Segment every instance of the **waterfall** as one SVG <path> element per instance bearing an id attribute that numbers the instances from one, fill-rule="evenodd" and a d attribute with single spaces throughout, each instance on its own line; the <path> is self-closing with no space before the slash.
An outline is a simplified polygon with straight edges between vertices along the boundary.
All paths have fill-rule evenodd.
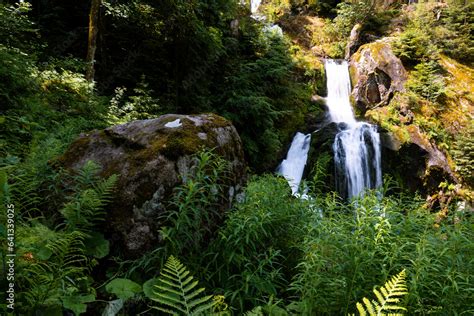
<path id="1" fill-rule="evenodd" d="M 251 0 L 250 3 L 251 12 L 252 14 L 256 14 L 259 7 L 261 3 L 261 0 Z"/>
<path id="2" fill-rule="evenodd" d="M 329 114 L 332 122 L 340 123 L 343 122 L 347 124 L 355 124 L 356 122 L 349 97 L 351 92 L 350 76 L 349 75 L 347 62 L 343 61 L 339 63 L 333 60 L 326 60 L 325 66 L 327 81 L 327 95 L 326 102 L 329 110 Z"/>
<path id="3" fill-rule="evenodd" d="M 339 62 L 332 60 L 327 60 L 325 63 L 328 95 L 326 101 L 331 121 L 337 123 L 340 130 L 336 136 L 333 144 L 336 184 L 338 191 L 344 196 L 350 199 L 361 194 L 366 189 L 374 189 L 382 186 L 381 158 L 380 138 L 375 126 L 369 124 L 364 122 L 356 122 L 349 99 L 351 90 L 350 85 L 350 78 L 348 70 L 348 65 L 346 61 Z"/>
<path id="4" fill-rule="evenodd" d="M 283 175 L 288 182 L 291 188 L 293 195 L 297 195 L 299 192 L 299 187 L 307 160 L 308 150 L 309 152 L 311 138 L 311 134 L 303 134 L 298 131 L 294 137 L 287 155 L 286 159 L 283 160 L 277 170 L 277 173 Z"/>

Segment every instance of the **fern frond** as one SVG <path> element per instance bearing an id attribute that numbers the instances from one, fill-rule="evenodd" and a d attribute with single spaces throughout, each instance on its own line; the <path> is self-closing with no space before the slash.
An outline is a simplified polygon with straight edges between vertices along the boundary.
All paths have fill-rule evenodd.
<path id="1" fill-rule="evenodd" d="M 363 298 L 363 303 L 357 303 L 356 308 L 361 316 L 369 315 L 371 316 L 394 315 L 404 315 L 400 313 L 385 313 L 391 311 L 405 311 L 407 309 L 397 304 L 400 302 L 400 298 L 409 293 L 406 286 L 406 276 L 405 269 L 398 274 L 394 276 L 389 280 L 379 289 L 374 289 L 373 292 L 378 300 L 371 300 Z"/>
<path id="2" fill-rule="evenodd" d="M 25 280 L 22 281 L 29 284 L 29 289 L 25 294 L 27 300 L 31 306 L 41 305 L 48 301 L 56 304 L 60 304 L 60 299 L 64 288 L 75 285 L 76 281 L 80 278 L 87 272 L 88 258 L 84 254 L 84 246 L 83 241 L 86 234 L 76 231 L 70 233 L 54 232 L 54 238 L 48 240 L 45 246 L 51 253 L 51 257 L 44 261 L 39 260 L 25 267 Z"/>
<path id="3" fill-rule="evenodd" d="M 160 274 L 159 282 L 155 287 L 153 300 L 167 307 L 157 306 L 154 308 L 163 312 L 174 315 L 199 315 L 206 312 L 210 313 L 215 303 L 212 299 L 212 296 L 202 296 L 203 288 L 196 288 L 199 282 L 194 280 L 187 269 L 179 260 L 172 256 L 170 256 Z"/>
<path id="4" fill-rule="evenodd" d="M 69 231 L 78 230 L 88 232 L 98 223 L 104 220 L 105 216 L 104 207 L 111 201 L 113 190 L 117 181 L 117 176 L 113 175 L 106 179 L 102 180 L 94 174 L 100 169 L 97 165 L 89 161 L 84 166 L 79 172 L 79 175 L 74 178 L 77 183 L 76 194 L 60 211 L 66 220 L 66 226 Z"/>
<path id="5" fill-rule="evenodd" d="M 89 159 L 79 171 L 78 175 L 75 178 L 76 182 L 77 180 L 77 185 L 81 188 L 87 187 L 92 185 L 99 181 L 98 173 L 100 172 L 100 166 L 93 161 Z"/>
<path id="6" fill-rule="evenodd" d="M 32 213 L 39 212 L 38 206 L 41 202 L 41 198 L 38 192 L 38 188 L 40 184 L 37 179 L 34 178 L 28 171 L 20 171 L 17 173 L 13 173 L 9 174 L 8 178 L 8 182 L 9 196 L 11 198 L 11 202 L 15 205 L 15 209 L 21 213 Z"/>

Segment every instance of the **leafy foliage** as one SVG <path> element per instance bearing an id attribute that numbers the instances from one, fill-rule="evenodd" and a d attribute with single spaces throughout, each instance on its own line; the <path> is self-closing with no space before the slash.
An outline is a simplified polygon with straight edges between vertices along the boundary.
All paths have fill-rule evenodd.
<path id="1" fill-rule="evenodd" d="M 229 215 L 225 225 L 220 233 L 220 238 L 211 245 L 209 255 L 204 259 L 208 262 L 206 270 L 215 271 L 211 286 L 215 288 L 222 287 L 231 293 L 227 297 L 232 305 L 237 306 L 242 310 L 257 305 L 259 297 L 266 297 L 275 296 L 288 286 L 288 276 L 285 275 L 284 266 L 291 267 L 299 259 L 299 253 L 295 248 L 302 235 L 301 229 L 306 219 L 308 210 L 305 206 L 305 202 L 293 198 L 285 180 L 271 176 L 259 177 L 250 182 L 245 191 L 245 201 L 237 206 L 237 210 Z"/>
<path id="2" fill-rule="evenodd" d="M 109 108 L 109 116 L 111 116 L 111 121 L 115 123 L 123 123 L 138 119 L 146 119 L 155 117 L 162 112 L 159 104 L 159 100 L 153 97 L 152 96 L 153 91 L 149 89 L 144 77 L 143 77 L 141 82 L 138 83 L 137 87 L 133 89 L 134 95 L 126 96 L 126 88 L 116 88 L 115 94 L 110 101 L 111 105 Z"/>
<path id="3" fill-rule="evenodd" d="M 212 299 L 212 296 L 203 296 L 202 292 L 206 289 L 202 288 L 196 288 L 198 281 L 194 281 L 193 277 L 183 264 L 179 260 L 170 255 L 160 275 L 159 284 L 155 285 L 155 297 L 152 299 L 162 306 L 154 306 L 154 308 L 166 313 L 176 315 L 198 315 L 207 312 L 209 313 L 215 303 Z"/>
<path id="4" fill-rule="evenodd" d="M 95 175 L 98 168 L 89 162 L 74 179 L 76 192 L 65 205 L 63 213 L 67 221 L 53 228 L 49 228 L 46 221 L 42 222 L 41 218 L 28 218 L 26 212 L 24 219 L 17 221 L 17 249 L 20 260 L 17 265 L 16 277 L 19 285 L 18 298 L 18 309 L 23 312 L 46 310 L 51 312 L 69 308 L 77 315 L 85 312 L 89 302 L 95 301 L 95 291 L 92 285 L 93 280 L 87 276 L 97 263 L 94 257 L 104 257 L 108 251 L 108 242 L 99 234 L 91 231 L 97 221 L 103 220 L 102 210 L 111 197 L 110 193 L 115 182 L 114 177 L 102 181 Z M 15 195 L 28 193 L 13 185 L 10 191 L 7 183 L 6 196 L 10 196 L 13 201 L 18 201 Z M 98 249 L 91 248 L 92 238 Z M 105 250 L 101 244 L 106 243 Z M 38 203 L 34 200 L 29 203 Z"/>
<path id="5" fill-rule="evenodd" d="M 405 64 L 412 65 L 427 59 L 435 53 L 436 49 L 433 45 L 430 38 L 429 33 L 426 33 L 425 29 L 415 25 L 410 27 L 401 34 L 393 44 L 394 52 Z"/>
<path id="6" fill-rule="evenodd" d="M 229 195 L 228 162 L 214 152 L 203 150 L 192 157 L 193 161 L 192 166 L 184 176 L 182 185 L 177 186 L 170 201 L 166 205 L 166 210 L 159 219 L 163 223 L 160 229 L 160 235 L 164 242 L 151 252 L 132 262 L 126 262 L 126 277 L 131 277 L 139 271 L 139 275 L 144 271 L 151 274 L 158 266 L 163 266 L 167 257 L 172 256 L 186 256 L 186 264 L 191 265 L 197 269 L 202 257 L 203 252 L 211 241 L 217 238 L 216 226 L 222 223 L 225 214 L 222 208 L 230 204 Z"/>
<path id="7" fill-rule="evenodd" d="M 38 36 L 38 30 L 33 22 L 27 17 L 32 8 L 31 4 L 27 2 L 17 2 L 11 6 L 3 3 L 0 6 L 0 44 L 1 44 L 9 48 L 16 48 L 25 52 L 34 52 L 39 49 L 36 39 Z"/>
<path id="8" fill-rule="evenodd" d="M 97 59 L 97 83 L 91 84 L 83 78 L 88 2 L 65 0 L 58 2 L 44 1 L 0 6 L 0 237 L 0 258 L 6 262 L 7 237 L 5 205 L 14 204 L 17 230 L 16 291 L 17 312 L 24 315 L 95 314 L 105 306 L 104 315 L 132 314 L 173 310 L 178 313 L 190 311 L 221 315 L 239 314 L 260 315 L 329 315 L 354 313 L 357 299 L 371 294 L 373 284 L 380 284 L 396 272 L 406 269 L 406 306 L 412 314 L 445 314 L 474 313 L 473 277 L 474 273 L 473 218 L 468 205 L 456 207 L 458 185 L 440 186 L 438 201 L 442 209 L 437 215 L 429 213 L 415 196 L 366 194 L 364 198 L 347 205 L 327 186 L 331 157 L 318 155 L 308 185 L 311 198 L 305 201 L 292 196 L 285 180 L 271 175 L 253 176 L 236 204 L 228 184 L 226 163 L 212 152 L 203 152 L 194 158 L 194 167 L 186 174 L 160 218 L 160 243 L 156 249 L 133 261 L 108 257 L 110 243 L 100 231 L 116 178 L 99 179 L 96 166 L 90 162 L 74 177 L 56 168 L 55 159 L 79 133 L 117 123 L 154 117 L 162 113 L 215 112 L 232 120 L 243 138 L 246 155 L 254 172 L 271 171 L 292 134 L 304 124 L 314 86 L 313 77 L 324 72 L 299 66 L 294 53 L 306 54 L 301 46 L 249 17 L 248 8 L 237 1 L 133 0 L 102 1 Z M 363 42 L 384 34 L 387 25 L 403 29 L 393 48 L 410 71 L 408 108 L 418 113 L 413 120 L 433 140 L 446 142 L 450 136 L 430 117 L 421 115 L 427 102 L 443 106 L 445 83 L 436 63 L 439 51 L 465 63 L 473 62 L 472 4 L 462 1 L 449 1 L 448 5 L 418 3 L 403 10 L 403 17 L 391 20 L 391 13 L 378 9 L 379 1 L 345 1 L 336 6 L 337 0 L 263 1 L 262 10 L 275 21 L 318 12 L 330 17 L 308 45 L 321 46 L 325 56 L 342 57 L 349 33 L 355 22 L 363 23 Z M 464 184 L 472 185 L 472 143 L 471 128 L 458 138 L 452 153 Z M 196 276 L 222 296 L 206 297 L 177 257 L 181 258 Z M 395 299 L 390 294 L 392 283 L 376 291 L 378 305 Z M 158 297 L 156 309 L 146 306 Z M 391 119 L 402 124 L 397 112 Z M 404 16 L 410 20 L 403 30 Z M 3 278 L 0 287 L 7 287 Z"/>
<path id="9" fill-rule="evenodd" d="M 114 279 L 106 285 L 106 290 L 110 293 L 114 294 L 120 299 L 124 301 L 135 296 L 135 294 L 142 291 L 142 287 L 138 284 L 128 279 L 117 278 Z"/>
<path id="10" fill-rule="evenodd" d="M 444 79 L 439 73 L 439 67 L 435 61 L 428 62 L 423 62 L 416 65 L 406 86 L 415 93 L 432 102 L 439 101 L 444 94 L 446 89 L 445 86 Z"/>
<path id="11" fill-rule="evenodd" d="M 473 62 L 474 50 L 472 42 L 474 23 L 474 19 L 472 7 L 472 3 L 457 1 L 451 1 L 447 6 L 438 6 L 432 3 L 421 3 L 411 15 L 409 24 L 405 31 L 401 34 L 395 43 L 394 47 L 396 53 L 398 53 L 403 62 L 409 65 L 413 65 L 421 61 L 429 60 L 440 51 L 458 60 L 469 63 Z"/>
<path id="12" fill-rule="evenodd" d="M 272 167 L 276 164 L 274 153 L 281 149 L 283 143 L 289 141 L 294 127 L 303 121 L 302 114 L 306 107 L 304 98 L 309 98 L 308 92 L 302 84 L 291 81 L 294 70 L 294 65 L 289 56 L 288 49 L 288 43 L 279 35 L 266 32 L 259 33 L 254 44 L 257 51 L 256 55 L 242 61 L 237 71 L 227 78 L 225 92 L 222 98 L 223 108 L 218 107 L 218 111 L 233 122 L 240 133 L 250 164 L 258 171 Z M 287 120 L 286 115 L 290 115 L 294 120 Z"/>
<path id="13" fill-rule="evenodd" d="M 170 207 L 165 220 L 167 224 L 161 230 L 162 238 L 168 241 L 165 251 L 167 254 L 182 255 L 186 253 L 199 256 L 208 241 L 212 236 L 216 224 L 221 222 L 223 215 L 220 210 L 222 204 L 228 203 L 228 199 L 226 190 L 227 176 L 229 166 L 227 161 L 210 151 L 202 151 L 194 157 L 194 166 L 186 177 L 184 184 L 176 188 Z"/>
<path id="14" fill-rule="evenodd" d="M 472 187 L 474 187 L 474 125 L 472 122 L 460 136 L 459 134 L 455 142 L 453 153 L 456 161 L 457 166 L 456 170 L 462 177 L 465 182 Z"/>
<path id="15" fill-rule="evenodd" d="M 468 231 L 472 221 L 471 215 L 453 211 L 439 229 L 436 224 L 436 216 L 421 209 L 422 201 L 416 202 L 398 198 L 388 198 L 378 199 L 376 195 L 368 195 L 361 200 L 355 202 L 350 206 L 340 204 L 329 196 L 321 207 L 324 211 L 323 219 L 316 214 L 308 221 L 308 231 L 301 246 L 303 253 L 298 272 L 293 281 L 292 287 L 301 300 L 299 307 L 302 314 L 328 315 L 353 313 L 357 297 L 362 297 L 371 291 L 373 285 L 387 279 L 394 271 L 407 270 L 407 286 L 411 289 L 406 299 L 406 308 L 412 313 L 428 313 L 434 311 L 450 314 L 458 310 L 472 310 L 474 306 L 460 302 L 470 300 L 474 292 L 465 288 L 472 280 L 467 271 L 473 268 L 469 259 L 462 259 L 457 255 L 468 256 L 474 250 L 470 244 L 462 241 L 473 233 Z M 466 291 L 458 292 L 454 288 L 464 287 Z M 455 227 L 449 222 L 457 218 Z M 404 214 L 400 213 L 400 206 L 403 206 Z"/>
<path id="16" fill-rule="evenodd" d="M 91 231 L 99 222 L 104 220 L 106 214 L 103 209 L 105 205 L 109 203 L 112 197 L 112 192 L 117 180 L 117 176 L 113 175 L 107 179 L 100 181 L 97 175 L 100 166 L 89 160 L 80 171 L 77 177 L 77 186 L 80 190 L 77 195 L 71 197 L 71 201 L 66 204 L 60 212 L 64 216 L 65 220 L 66 230 L 73 231 L 75 230 L 87 232 Z M 91 188 L 86 187 L 91 186 Z"/>
<path id="17" fill-rule="evenodd" d="M 398 310 L 407 310 L 400 306 L 400 298 L 407 294 L 406 281 L 406 274 L 404 269 L 403 271 L 393 277 L 389 280 L 379 289 L 374 289 L 373 291 L 378 301 L 373 300 L 371 301 L 365 297 L 363 300 L 363 304 L 359 302 L 357 304 L 357 310 L 361 316 L 370 315 L 370 316 L 385 315 L 388 311 L 390 315 L 403 315 L 398 313 L 394 314 L 391 311 Z"/>
<path id="18" fill-rule="evenodd" d="M 453 58 L 468 63 L 472 63 L 474 59 L 474 3 L 467 1 L 451 1 L 447 7 L 440 15 L 439 25 L 432 29 L 434 40 L 444 53 Z"/>

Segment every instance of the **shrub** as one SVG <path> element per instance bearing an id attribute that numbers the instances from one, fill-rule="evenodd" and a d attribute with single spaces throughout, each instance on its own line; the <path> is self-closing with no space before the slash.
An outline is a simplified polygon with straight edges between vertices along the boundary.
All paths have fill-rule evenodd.
<path id="1" fill-rule="evenodd" d="M 418 28 L 415 26 L 411 26 L 401 34 L 393 44 L 393 49 L 395 54 L 401 59 L 404 64 L 409 65 L 413 65 L 424 60 L 431 58 L 436 51 L 436 49 L 433 45 L 431 39 L 429 35 L 424 29 Z"/>
<path id="2" fill-rule="evenodd" d="M 86 311 L 86 304 L 95 300 L 95 290 L 93 286 L 93 280 L 90 276 L 91 270 L 97 263 L 96 259 L 102 258 L 108 254 L 109 245 L 102 235 L 92 231 L 97 222 L 104 219 L 103 209 L 111 197 L 110 193 L 115 183 L 115 176 L 105 180 L 100 180 L 95 174 L 98 169 L 89 162 L 73 180 L 76 185 L 75 192 L 61 210 L 62 220 L 55 218 L 32 217 L 22 208 L 36 205 L 21 203 L 22 197 L 29 188 L 22 187 L 18 189 L 18 178 L 14 176 L 10 179 L 11 184 L 1 183 L 4 192 L 1 196 L 8 199 L 11 203 L 19 207 L 16 220 L 16 241 L 15 250 L 17 255 L 16 270 L 17 297 L 16 306 L 20 314 L 44 312 L 46 314 L 57 314 L 68 309 L 78 315 Z M 6 248 L 6 242 L 1 242 L 2 258 L 5 260 Z M 1 229 L 2 239 L 6 241 L 6 230 Z M 2 224 L 7 213 L 1 211 Z M 30 202 L 38 202 L 30 197 Z M 6 205 L 5 200 L 1 200 L 2 205 Z"/>
<path id="3" fill-rule="evenodd" d="M 206 266 L 206 271 L 212 271 L 209 282 L 213 288 L 218 289 L 222 288 L 230 304 L 241 311 L 259 305 L 259 301 L 283 293 L 287 288 L 291 275 L 290 271 L 296 264 L 300 256 L 297 246 L 303 237 L 302 229 L 308 218 L 309 208 L 304 205 L 308 202 L 293 198 L 288 184 L 283 178 L 268 175 L 255 178 L 250 181 L 245 191 L 245 200 L 237 206 L 235 211 L 231 213 L 220 233 L 219 239 L 212 244 L 205 260 L 209 262 Z"/>
<path id="4" fill-rule="evenodd" d="M 458 135 L 455 141 L 453 153 L 457 167 L 456 166 L 456 171 L 460 174 L 465 183 L 474 188 L 474 123 L 471 123 L 465 130 Z"/>
<path id="5" fill-rule="evenodd" d="M 432 312 L 447 314 L 454 314 L 474 310 L 472 300 L 474 293 L 468 284 L 472 283 L 472 272 L 474 261 L 470 259 L 474 250 L 473 244 L 467 241 L 474 235 L 470 228 L 473 218 L 468 214 L 453 212 L 452 217 L 437 228 L 434 215 L 421 210 L 421 201 L 408 204 L 400 200 L 385 197 L 381 201 L 374 195 L 368 195 L 362 199 L 353 203 L 351 209 L 354 213 L 344 213 L 339 207 L 328 204 L 321 206 L 325 211 L 323 219 L 314 218 L 308 219 L 308 231 L 301 246 L 304 255 L 299 267 L 300 271 L 295 278 L 292 288 L 302 300 L 299 305 L 302 314 L 321 315 L 346 314 L 355 312 L 356 299 L 367 295 L 371 292 L 373 284 L 382 283 L 391 275 L 403 269 L 407 270 L 407 285 L 410 290 L 406 300 L 406 306 L 410 314 L 426 314 Z"/>
<path id="6" fill-rule="evenodd" d="M 154 91 L 148 88 L 148 83 L 145 82 L 145 77 L 142 77 L 142 81 L 138 83 L 136 88 L 133 91 L 133 95 L 126 95 L 126 88 L 116 88 L 114 96 L 111 98 L 108 116 L 110 121 L 114 123 L 123 123 L 139 119 L 147 119 L 156 117 L 162 114 L 162 109 L 159 104 L 159 99 L 152 97 L 153 92 Z"/>
<path id="7" fill-rule="evenodd" d="M 436 102 L 440 100 L 445 93 L 446 88 L 443 76 L 439 74 L 440 69 L 438 64 L 434 61 L 427 62 L 422 62 L 415 66 L 414 71 L 411 72 L 410 77 L 407 83 L 407 88 L 415 93 L 428 100 L 432 102 Z"/>
<path id="8" fill-rule="evenodd" d="M 440 17 L 441 18 L 439 23 L 436 27 L 432 29 L 433 34 L 433 38 L 436 43 L 441 49 L 443 53 L 455 59 L 469 63 L 474 62 L 474 3 L 452 1 L 442 13 Z"/>
<path id="9" fill-rule="evenodd" d="M 37 53 L 40 47 L 37 40 L 39 33 L 34 24 L 28 17 L 28 13 L 32 10 L 32 6 L 30 3 L 21 1 L 16 3 L 13 5 L 7 5 L 3 3 L 0 4 L 0 44 L 10 48 L 16 48 L 21 50 L 26 53 Z"/>
<path id="10" fill-rule="evenodd" d="M 217 112 L 229 119 L 234 123 L 241 136 L 250 165 L 257 171 L 269 170 L 277 165 L 277 157 L 275 153 L 280 151 L 285 143 L 290 142 L 290 138 L 299 124 L 303 123 L 303 113 L 306 108 L 310 93 L 304 84 L 294 80 L 295 67 L 288 51 L 289 45 L 287 41 L 277 34 L 262 32 L 255 41 L 256 54 L 242 60 L 227 79 L 223 88 L 224 92 L 216 106 Z"/>

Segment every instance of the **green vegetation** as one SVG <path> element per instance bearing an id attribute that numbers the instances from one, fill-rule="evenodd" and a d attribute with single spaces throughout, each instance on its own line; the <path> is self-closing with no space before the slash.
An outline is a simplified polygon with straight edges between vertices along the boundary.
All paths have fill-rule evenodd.
<path id="1" fill-rule="evenodd" d="M 446 4 L 424 3 L 406 7 L 398 0 L 386 9 L 382 1 L 294 0 L 264 1 L 261 11 L 270 20 L 288 28 L 306 20 L 304 27 L 279 34 L 250 17 L 249 5 L 234 1 L 166 0 L 102 1 L 94 81 L 85 80 L 89 1 L 65 1 L 8 2 L 0 4 L 0 290 L 5 294 L 10 282 L 3 276 L 8 274 L 11 221 L 15 222 L 15 311 L 2 296 L 0 303 L 0 315 L 160 315 L 164 312 L 179 315 L 312 315 L 383 314 L 388 309 L 409 315 L 468 315 L 474 313 L 474 221 L 472 195 L 474 169 L 472 111 L 474 104 L 472 81 L 474 11 L 467 1 L 450 1 Z M 307 128 L 308 117 L 323 115 L 323 102 L 311 103 L 311 94 L 324 94 L 324 71 L 320 57 L 343 57 L 352 27 L 361 22 L 360 45 L 390 34 L 392 47 L 410 73 L 405 92 L 394 95 L 389 105 L 369 110 L 367 116 L 398 136 L 404 145 L 410 141 L 409 131 L 419 128 L 422 139 L 442 149 L 461 183 L 441 182 L 434 197 L 421 197 L 387 178 L 381 192 L 369 192 L 354 201 L 343 201 L 329 184 L 333 169 L 331 153 L 319 151 L 307 171 L 308 200 L 293 197 L 285 179 L 272 174 L 295 131 Z M 240 134 L 250 172 L 243 188 L 231 187 L 230 163 L 213 150 L 200 151 L 189 157 L 192 167 L 181 175 L 182 183 L 171 189 L 154 220 L 160 225 L 153 248 L 132 258 L 125 256 L 107 222 L 119 185 L 120 175 L 99 176 L 102 168 L 93 161 L 84 162 L 77 172 L 62 169 L 58 159 L 79 134 L 135 120 L 154 118 L 167 113 L 192 114 L 214 112 L 231 121 Z M 192 122 L 184 122 L 182 137 L 162 150 L 174 158 L 199 150 L 190 140 Z M 8 215 L 9 205 L 14 205 L 14 216 Z M 140 168 L 148 158 L 135 162 Z"/>
<path id="2" fill-rule="evenodd" d="M 212 296 L 201 296 L 205 288 L 195 289 L 199 281 L 194 281 L 188 270 L 181 264 L 179 260 L 171 256 L 166 263 L 161 274 L 158 284 L 154 286 L 155 288 L 153 300 L 166 307 L 154 307 L 157 309 L 169 314 L 199 315 L 205 312 L 210 313 L 215 302 L 211 301 Z"/>
<path id="3" fill-rule="evenodd" d="M 357 308 L 360 315 L 367 315 L 368 312 L 371 316 L 384 314 L 384 311 L 391 312 L 395 310 L 407 310 L 397 304 L 400 302 L 400 297 L 407 294 L 407 291 L 405 277 L 405 269 L 401 272 L 390 280 L 385 283 L 386 284 L 379 289 L 381 290 L 374 289 L 373 291 L 378 300 L 378 301 L 373 300 L 371 301 L 366 298 L 363 299 L 363 303 L 357 303 Z M 402 315 L 400 312 L 394 315 Z"/>
<path id="4" fill-rule="evenodd" d="M 465 182 L 474 187 L 474 124 L 471 123 L 467 129 L 458 136 L 455 142 L 453 152 L 454 156 L 456 159 L 458 167 L 457 170 Z"/>
<path id="5" fill-rule="evenodd" d="M 406 86 L 410 90 L 416 94 L 432 102 L 439 102 L 441 98 L 445 92 L 445 87 L 444 78 L 439 73 L 440 71 L 439 66 L 434 60 L 429 62 L 423 62 L 416 65 L 413 72 L 411 73 L 411 77 Z"/>

